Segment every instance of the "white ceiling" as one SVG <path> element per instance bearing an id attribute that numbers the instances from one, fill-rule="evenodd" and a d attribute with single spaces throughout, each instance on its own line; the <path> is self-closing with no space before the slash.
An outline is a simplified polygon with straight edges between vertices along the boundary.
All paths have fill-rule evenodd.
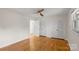
<path id="1" fill-rule="evenodd" d="M 44 8 L 44 11 L 42 12 L 45 16 L 50 15 L 65 15 L 69 13 L 70 8 Z M 41 9 L 42 8 L 8 8 L 7 10 L 13 11 L 26 16 L 29 15 L 37 14 L 36 13 L 37 11 Z M 5 8 L 5 10 L 6 10 L 6 9 Z"/>

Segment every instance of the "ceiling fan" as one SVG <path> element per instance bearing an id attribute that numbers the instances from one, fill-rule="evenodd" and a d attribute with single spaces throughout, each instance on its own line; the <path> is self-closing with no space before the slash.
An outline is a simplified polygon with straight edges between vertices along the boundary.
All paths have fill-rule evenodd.
<path id="1" fill-rule="evenodd" d="M 36 12 L 41 15 L 39 16 L 44 16 L 42 12 L 45 10 L 43 9 L 39 10 Z"/>

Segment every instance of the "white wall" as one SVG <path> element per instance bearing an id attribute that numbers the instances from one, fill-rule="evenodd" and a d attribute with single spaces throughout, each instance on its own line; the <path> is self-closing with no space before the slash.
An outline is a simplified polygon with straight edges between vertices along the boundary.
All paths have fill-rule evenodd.
<path id="1" fill-rule="evenodd" d="M 9 10 L 4 9 L 0 9 L 0 47 L 3 47 L 10 44 L 20 41 L 26 38 L 27 36 L 28 38 L 29 30 L 28 25 L 29 23 L 26 18 L 26 17 L 23 16 L 15 12 L 13 12 Z"/>
<path id="2" fill-rule="evenodd" d="M 79 33 L 77 33 L 74 31 L 73 30 L 73 19 L 71 18 L 73 18 L 71 14 L 69 14 L 69 18 L 67 22 L 68 26 L 67 24 L 67 39 L 69 42 L 71 49 L 72 50 L 79 50 Z"/>
<path id="3" fill-rule="evenodd" d="M 41 22 L 41 35 L 45 35 L 51 37 L 65 38 L 65 22 L 67 18 L 65 15 L 52 15 L 54 16 L 43 17 L 43 20 Z"/>

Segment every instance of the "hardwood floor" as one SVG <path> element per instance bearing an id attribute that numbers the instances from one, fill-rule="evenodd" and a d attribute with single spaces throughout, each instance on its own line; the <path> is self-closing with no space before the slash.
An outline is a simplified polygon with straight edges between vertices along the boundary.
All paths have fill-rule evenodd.
<path id="1" fill-rule="evenodd" d="M 38 36 L 33 36 L 29 39 L 26 39 L 24 40 L 11 45 L 1 48 L 0 51 L 70 51 L 70 48 L 67 40 L 56 38 L 49 38 L 44 36 L 36 37 Z"/>
<path id="2" fill-rule="evenodd" d="M 30 49 L 29 43 L 29 39 L 26 40 L 25 38 L 25 40 L 18 42 L 8 46 L 1 48 L 0 47 L 0 51 L 29 51 L 30 50 L 29 47 Z"/>
<path id="3" fill-rule="evenodd" d="M 30 43 L 30 49 L 36 51 L 70 51 L 70 48 L 67 40 L 62 39 L 58 38 L 49 38 L 44 36 L 36 37 L 38 36 L 33 36 L 32 38 L 31 36 Z"/>

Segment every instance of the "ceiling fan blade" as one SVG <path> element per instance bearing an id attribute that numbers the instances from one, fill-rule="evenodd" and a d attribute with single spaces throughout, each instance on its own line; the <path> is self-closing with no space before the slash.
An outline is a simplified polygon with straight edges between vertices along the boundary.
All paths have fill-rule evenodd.
<path id="1" fill-rule="evenodd" d="M 41 13 L 40 14 L 41 16 L 45 16 Z"/>
<path id="2" fill-rule="evenodd" d="M 40 9 L 42 10 L 36 11 L 39 13 L 44 11 L 44 9 Z"/>

